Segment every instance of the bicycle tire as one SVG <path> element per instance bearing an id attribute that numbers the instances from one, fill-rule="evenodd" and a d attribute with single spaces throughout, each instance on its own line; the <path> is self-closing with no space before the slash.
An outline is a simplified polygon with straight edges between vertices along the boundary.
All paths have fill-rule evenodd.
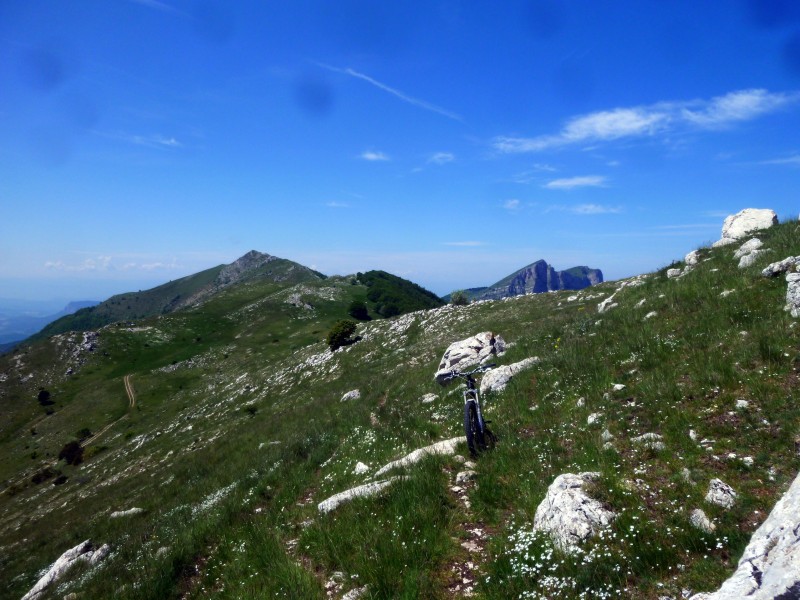
<path id="1" fill-rule="evenodd" d="M 477 456 L 479 452 L 484 451 L 486 447 L 484 435 L 481 430 L 478 418 L 477 410 L 474 402 L 466 402 L 464 408 L 464 426 L 467 443 L 470 453 L 473 457 Z"/>

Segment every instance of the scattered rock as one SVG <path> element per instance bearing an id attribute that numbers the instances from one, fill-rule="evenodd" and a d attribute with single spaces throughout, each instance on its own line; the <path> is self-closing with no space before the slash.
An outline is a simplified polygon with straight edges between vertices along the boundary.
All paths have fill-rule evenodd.
<path id="1" fill-rule="evenodd" d="M 736 400 L 736 404 L 735 405 L 737 409 L 747 409 L 749 406 L 749 401 L 745 399 L 740 398 Z"/>
<path id="2" fill-rule="evenodd" d="M 602 528 L 607 526 L 615 517 L 614 513 L 608 510 L 598 501 L 588 496 L 584 490 L 585 486 L 599 478 L 599 473 L 586 472 L 579 474 L 566 473 L 558 476 L 548 488 L 546 496 L 536 510 L 533 527 L 535 531 L 542 531 L 551 535 L 556 546 L 566 552 L 572 552 L 582 541 L 595 534 Z"/>
<path id="3" fill-rule="evenodd" d="M 614 384 L 612 385 L 612 389 L 614 392 L 618 392 L 623 390 L 627 387 L 623 384 Z"/>
<path id="4" fill-rule="evenodd" d="M 740 560 L 736 571 L 716 592 L 695 594 L 690 600 L 738 600 L 742 598 L 748 598 L 764 600 L 781 598 L 787 600 L 800 597 L 800 571 L 797 566 L 800 562 L 800 476 L 797 476 L 785 495 L 778 501 L 766 520 L 753 535 Z"/>
<path id="5" fill-rule="evenodd" d="M 493 392 L 500 392 L 504 390 L 511 378 L 519 372 L 540 362 L 539 357 L 531 357 L 513 364 L 500 366 L 489 371 L 484 374 L 481 380 L 480 387 L 480 393 Z"/>
<path id="6" fill-rule="evenodd" d="M 445 384 L 442 378 L 453 370 L 463 370 L 469 367 L 484 363 L 494 356 L 502 355 L 505 351 L 506 345 L 501 336 L 496 336 L 491 332 L 483 332 L 469 338 L 452 343 L 446 350 L 440 362 L 435 378 L 438 383 Z"/>
<path id="7" fill-rule="evenodd" d="M 699 250 L 695 250 L 685 255 L 684 261 L 688 267 L 692 267 L 696 266 L 699 262 L 700 258 L 700 254 Z"/>
<path id="8" fill-rule="evenodd" d="M 800 273 L 788 273 L 786 277 L 787 284 L 786 303 L 785 310 L 789 311 L 792 317 L 796 318 L 800 316 Z"/>
<path id="9" fill-rule="evenodd" d="M 707 533 L 711 533 L 716 530 L 716 526 L 710 521 L 705 513 L 700 509 L 694 509 L 690 515 L 690 523 L 698 529 Z"/>
<path id="10" fill-rule="evenodd" d="M 460 471 L 456 476 L 456 485 L 463 485 L 470 481 L 474 480 L 477 476 L 476 471 L 472 470 Z"/>
<path id="11" fill-rule="evenodd" d="M 432 393 L 428 393 L 421 397 L 420 400 L 422 403 L 427 404 L 432 403 L 438 399 L 437 395 Z"/>
<path id="12" fill-rule="evenodd" d="M 717 247 L 733 243 L 745 237 L 749 234 L 754 231 L 766 229 L 778 223 L 777 215 L 773 210 L 767 209 L 751 209 L 745 209 L 734 215 L 729 215 L 723 223 L 721 239 L 713 244 L 712 247 Z"/>
<path id="13" fill-rule="evenodd" d="M 593 425 L 598 422 L 602 419 L 602 413 L 593 413 L 588 416 L 587 421 L 587 425 Z"/>
<path id="14" fill-rule="evenodd" d="M 763 242 L 757 238 L 752 238 L 746 242 L 736 250 L 734 254 L 734 258 L 741 258 L 759 249 L 763 246 Z"/>
<path id="15" fill-rule="evenodd" d="M 70 549 L 63 553 L 53 564 L 46 573 L 21 600 L 37 600 L 43 596 L 47 587 L 61 578 L 75 564 L 79 562 L 86 562 L 90 565 L 94 565 L 98 563 L 110 553 L 110 547 L 106 544 L 97 549 L 93 549 L 93 546 L 89 539 Z"/>
<path id="16" fill-rule="evenodd" d="M 761 274 L 765 277 L 773 277 L 790 271 L 794 271 L 800 264 L 800 256 L 792 257 L 790 256 L 780 261 L 772 263 L 762 270 Z"/>
<path id="17" fill-rule="evenodd" d="M 602 441 L 607 442 L 612 441 L 610 440 L 614 439 L 614 435 L 607 429 L 606 429 L 602 432 L 601 437 Z"/>
<path id="18" fill-rule="evenodd" d="M 369 586 L 363 586 L 358 588 L 354 588 L 342 596 L 341 600 L 357 600 L 363 596 L 368 592 Z"/>
<path id="19" fill-rule="evenodd" d="M 344 394 L 340 401 L 343 402 L 347 401 L 360 399 L 361 395 L 359 389 L 355 389 Z"/>
<path id="20" fill-rule="evenodd" d="M 359 461 L 356 465 L 354 469 L 354 474 L 359 475 L 361 475 L 369 472 L 370 469 L 369 466 Z"/>
<path id="21" fill-rule="evenodd" d="M 705 500 L 710 503 L 729 509 L 735 504 L 737 495 L 735 491 L 728 485 L 719 479 L 715 478 L 710 481 L 708 491 L 705 497 Z"/>
<path id="22" fill-rule="evenodd" d="M 328 513 L 344 503 L 359 497 L 369 497 L 377 495 L 386 488 L 402 477 L 393 477 L 383 481 L 374 482 L 355 487 L 345 491 L 336 494 L 319 503 L 317 507 L 320 513 Z"/>
<path id="23" fill-rule="evenodd" d="M 395 468 L 408 466 L 417 462 L 429 455 L 451 455 L 456 453 L 456 448 L 459 443 L 466 443 L 466 437 L 463 436 L 441 441 L 429 446 L 414 451 L 404 457 L 386 464 L 375 473 L 375 477 L 379 477 L 391 470 Z"/>
<path id="24" fill-rule="evenodd" d="M 678 268 L 672 268 L 667 270 L 667 276 L 669 279 L 678 278 L 682 274 L 682 270 Z"/>
<path id="25" fill-rule="evenodd" d="M 652 319 L 650 318 L 656 317 L 658 313 L 656 311 L 652 311 L 645 315 L 644 319 L 647 320 Z"/>
<path id="26" fill-rule="evenodd" d="M 121 511 L 116 511 L 109 514 L 110 518 L 117 518 L 139 514 L 144 512 L 144 509 L 136 507 L 130 509 Z"/>
<path id="27" fill-rule="evenodd" d="M 768 251 L 766 250 L 755 250 L 741 257 L 738 266 L 741 269 L 746 268 L 752 266 L 760 255 Z"/>
<path id="28" fill-rule="evenodd" d="M 644 448 L 651 449 L 657 451 L 661 451 L 666 448 L 661 435 L 656 433 L 646 433 L 642 435 L 631 439 L 631 441 L 635 444 Z"/>

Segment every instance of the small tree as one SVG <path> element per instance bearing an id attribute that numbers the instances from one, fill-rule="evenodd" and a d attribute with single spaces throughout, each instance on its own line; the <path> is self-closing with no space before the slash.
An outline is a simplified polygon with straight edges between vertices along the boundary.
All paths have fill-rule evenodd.
<path id="1" fill-rule="evenodd" d="M 350 320 L 341 320 L 336 322 L 328 334 L 327 338 L 327 342 L 331 350 L 334 351 L 340 347 L 354 342 L 349 338 L 356 330 L 357 324 Z"/>
<path id="2" fill-rule="evenodd" d="M 353 300 L 350 305 L 348 311 L 349 315 L 358 320 L 365 321 L 370 319 L 367 308 L 366 303 L 362 300 Z"/>
<path id="3" fill-rule="evenodd" d="M 450 298 L 450 304 L 457 306 L 464 306 L 469 304 L 469 298 L 464 290 L 456 290 L 451 293 Z"/>

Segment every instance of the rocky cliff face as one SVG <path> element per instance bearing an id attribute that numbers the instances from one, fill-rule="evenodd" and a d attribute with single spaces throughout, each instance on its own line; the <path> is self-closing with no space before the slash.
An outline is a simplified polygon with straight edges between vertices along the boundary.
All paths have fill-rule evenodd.
<path id="1" fill-rule="evenodd" d="M 557 271 L 544 260 L 539 260 L 516 272 L 486 289 L 479 295 L 478 299 L 497 299 L 531 293 L 539 293 L 556 290 L 579 290 L 603 282 L 602 271 L 584 266 L 579 266 L 563 271 Z"/>

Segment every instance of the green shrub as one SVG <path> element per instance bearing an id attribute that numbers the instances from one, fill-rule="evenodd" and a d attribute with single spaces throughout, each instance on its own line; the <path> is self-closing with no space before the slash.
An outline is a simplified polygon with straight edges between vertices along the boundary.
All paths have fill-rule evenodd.
<path id="1" fill-rule="evenodd" d="M 70 465 L 79 465 L 83 460 L 83 455 L 84 449 L 77 440 L 73 440 L 64 445 L 64 446 L 59 453 L 58 458 L 63 459 Z"/>
<path id="2" fill-rule="evenodd" d="M 362 300 L 353 300 L 350 305 L 348 310 L 348 314 L 352 317 L 358 320 L 365 321 L 370 319 L 366 303 Z"/>
<path id="3" fill-rule="evenodd" d="M 456 290 L 451 293 L 450 298 L 450 304 L 457 306 L 464 306 L 469 304 L 469 298 L 464 290 Z"/>
<path id="4" fill-rule="evenodd" d="M 356 330 L 357 326 L 356 323 L 350 320 L 341 320 L 336 322 L 328 334 L 327 338 L 327 342 L 331 350 L 334 351 L 340 347 L 354 342 L 349 338 Z"/>

